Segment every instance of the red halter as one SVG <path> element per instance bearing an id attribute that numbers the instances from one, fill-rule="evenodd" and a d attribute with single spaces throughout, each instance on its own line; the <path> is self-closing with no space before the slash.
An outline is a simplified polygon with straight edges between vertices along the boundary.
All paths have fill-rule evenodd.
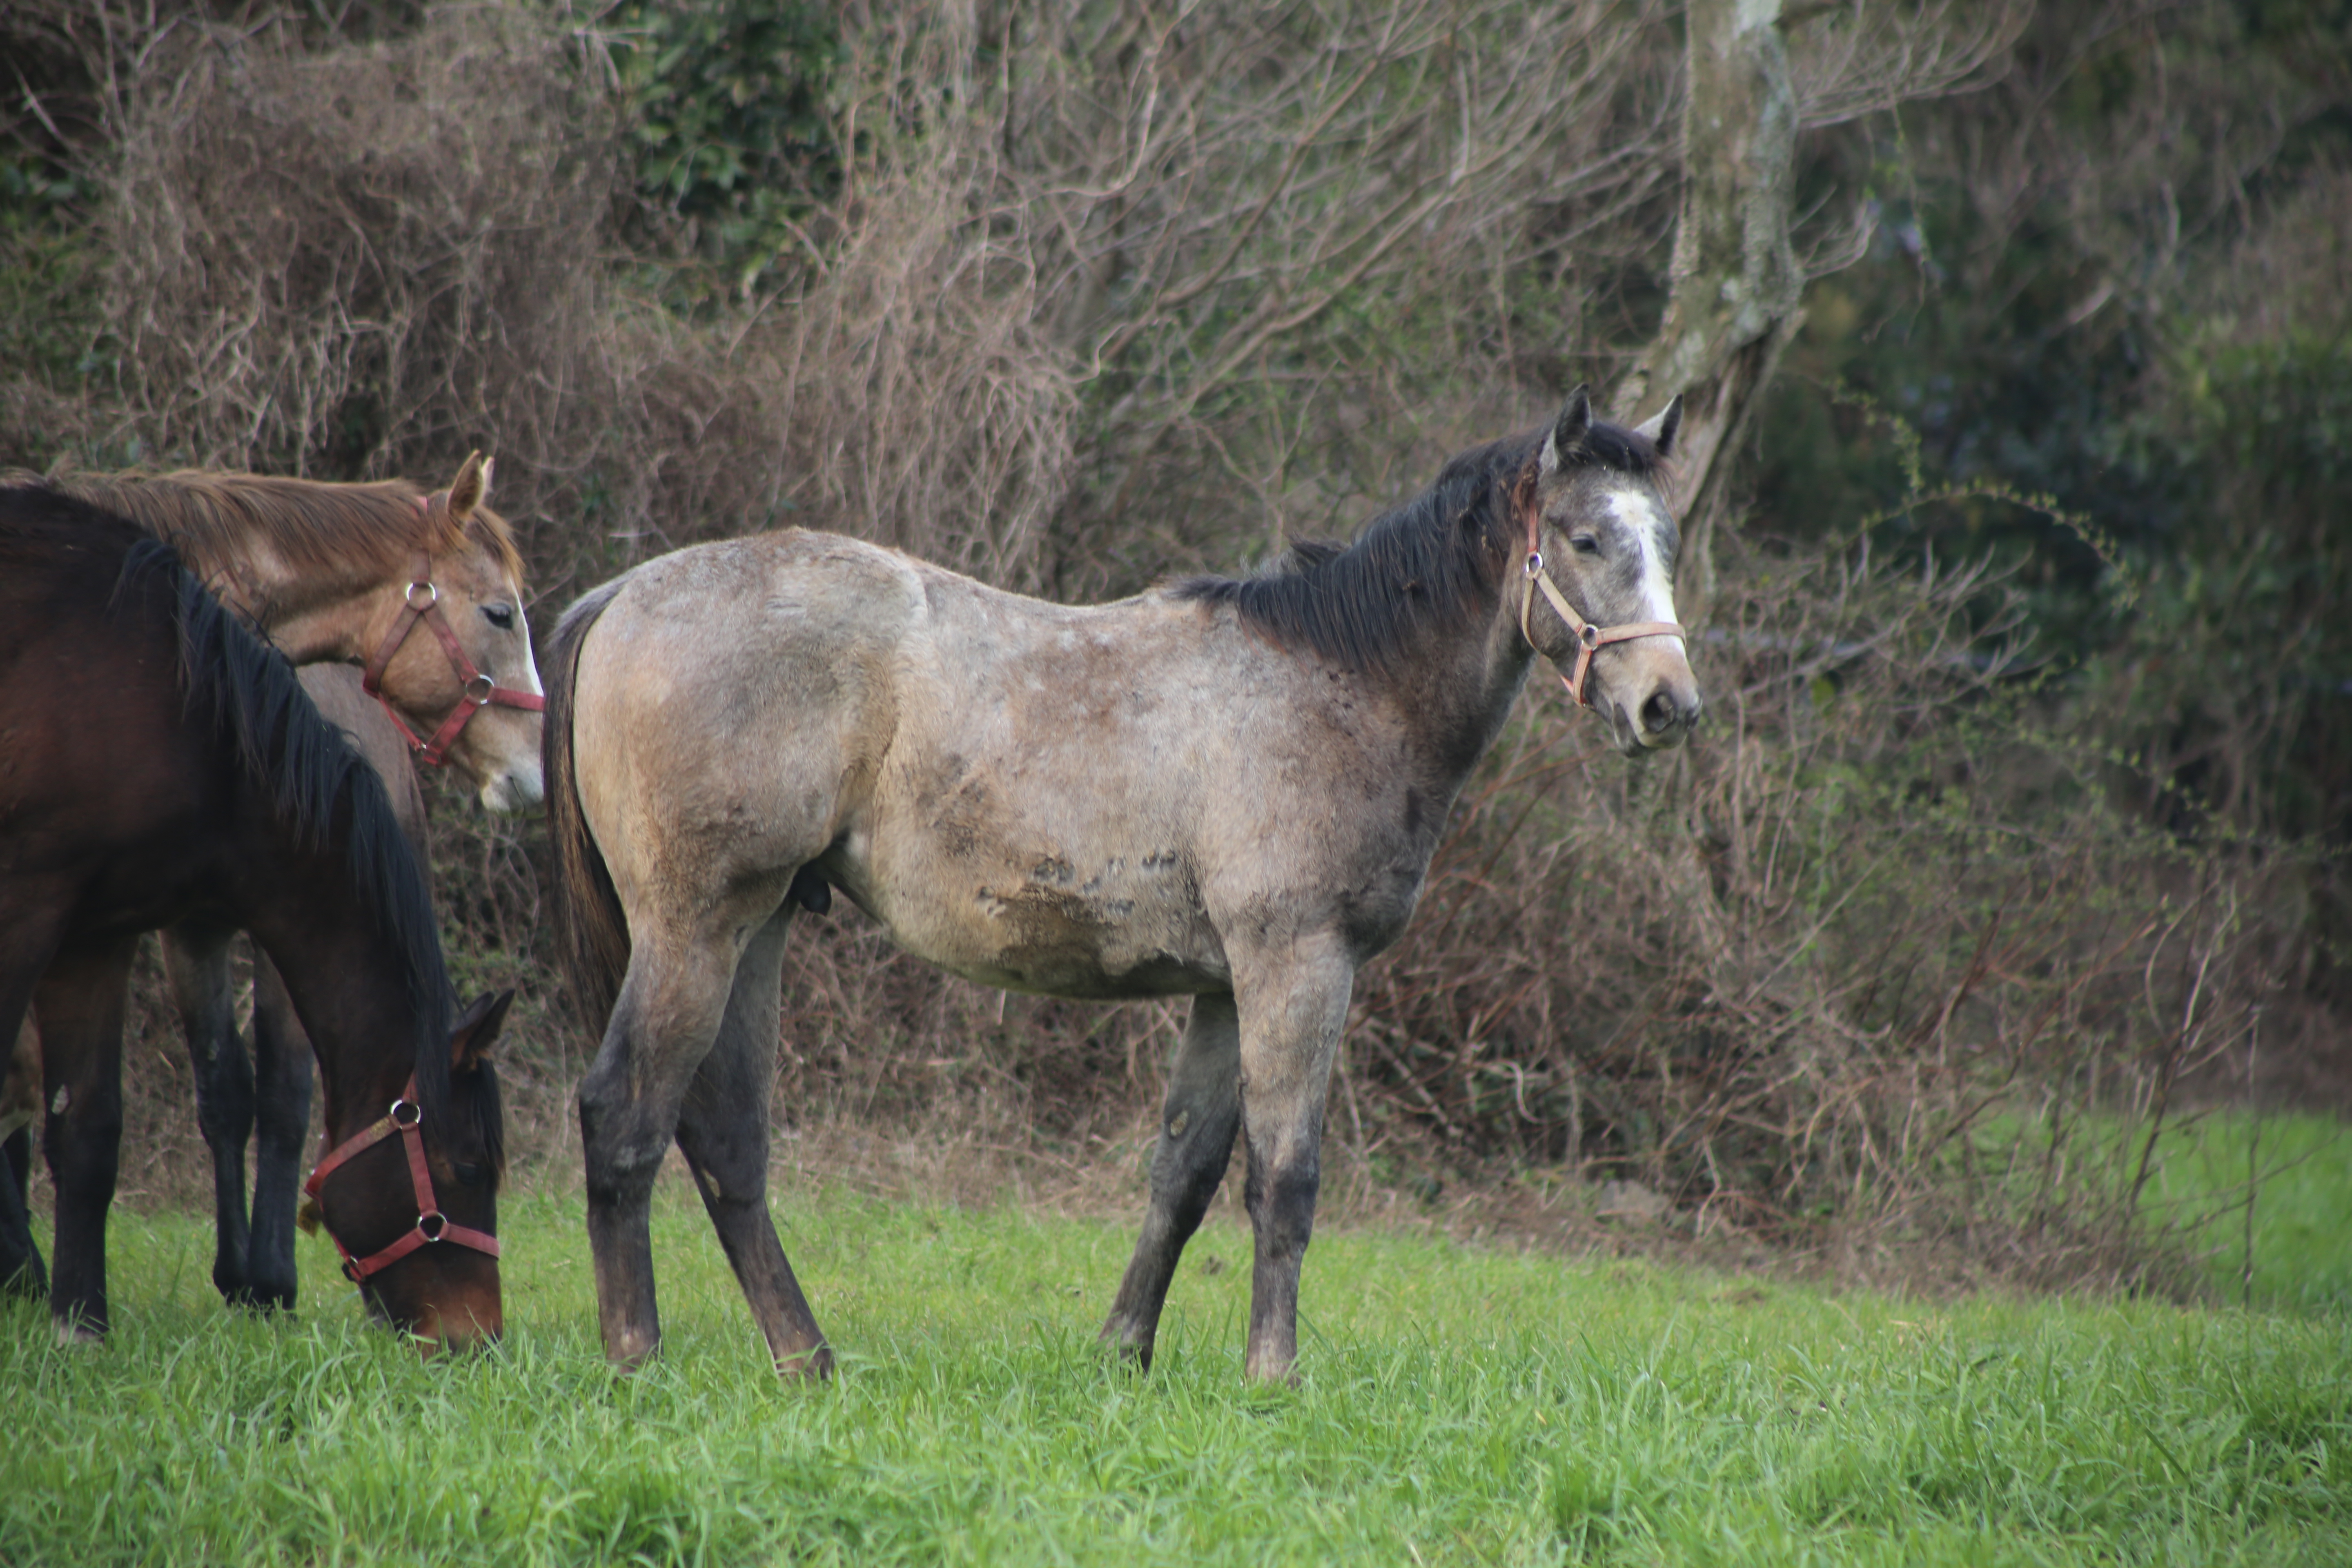
<path id="1" fill-rule="evenodd" d="M 324 1155 L 304 1184 L 304 1194 L 315 1205 L 327 1177 L 351 1158 L 389 1137 L 399 1136 L 404 1144 L 418 1211 L 415 1225 L 390 1245 L 363 1258 L 355 1258 L 331 1228 L 328 1233 L 344 1259 L 344 1277 L 358 1284 L 428 1244 L 450 1241 L 498 1258 L 501 1246 L 494 1236 L 451 1222 L 438 1210 L 422 1142 L 420 1109 L 414 1073 L 399 1097 L 384 1116 Z"/>
<path id="2" fill-rule="evenodd" d="M 1527 485 L 1522 504 L 1528 532 L 1525 574 L 1528 583 L 1523 598 L 1520 617 L 1523 635 L 1534 646 L 1528 617 L 1536 593 L 1539 588 L 1576 638 L 1580 648 L 1572 675 L 1560 678 L 1570 697 L 1580 706 L 1591 706 L 1584 689 L 1592 655 L 1601 646 L 1654 636 L 1684 636 L 1684 628 L 1679 624 L 1658 622 L 1629 623 L 1602 629 L 1583 618 L 1567 601 L 1548 574 L 1538 545 L 1539 513 L 1533 483 Z"/>
<path id="3" fill-rule="evenodd" d="M 375 699 L 425 764 L 444 765 L 447 750 L 478 710 L 498 703 L 536 712 L 544 710 L 543 696 L 497 686 L 491 678 L 480 672 L 463 648 L 439 607 L 437 588 L 430 580 L 430 552 L 421 552 L 417 572 L 407 586 L 404 605 L 363 673 L 362 689 Z M 461 700 L 428 742 L 416 734 L 381 691 L 381 679 L 393 658 L 420 620 L 429 626 L 446 651 L 463 683 Z M 428 509 L 428 502 L 419 499 L 420 511 Z"/>

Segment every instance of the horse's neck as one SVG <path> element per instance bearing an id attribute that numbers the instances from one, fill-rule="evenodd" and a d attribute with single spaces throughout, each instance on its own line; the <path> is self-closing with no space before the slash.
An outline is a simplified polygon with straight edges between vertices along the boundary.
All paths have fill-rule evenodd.
<path id="1" fill-rule="evenodd" d="M 1477 620 L 1444 638 L 1429 658 L 1415 661 L 1398 689 L 1399 708 L 1410 716 L 1414 746 L 1427 778 L 1444 788 L 1449 800 L 1462 787 L 1499 731 L 1529 674 L 1533 658 L 1517 626 L 1516 612 L 1506 608 L 1490 619 Z"/>
<path id="2" fill-rule="evenodd" d="M 388 585 L 382 573 L 364 574 L 352 570 L 326 571 L 292 568 L 262 545 L 245 546 L 218 563 L 197 565 L 199 574 L 216 593 L 267 635 L 292 664 L 300 665 L 330 661 L 358 662 L 373 651 L 365 645 L 368 626 Z"/>
<path id="3" fill-rule="evenodd" d="M 331 1134 L 354 1118 L 360 1126 L 382 1114 L 415 1068 L 416 1004 L 396 944 L 387 941 L 337 840 L 317 849 L 298 844 L 290 827 L 264 816 L 257 833 L 242 835 L 248 885 L 257 890 L 242 914 L 247 927 L 276 964 L 319 1062 L 326 1123 Z"/>

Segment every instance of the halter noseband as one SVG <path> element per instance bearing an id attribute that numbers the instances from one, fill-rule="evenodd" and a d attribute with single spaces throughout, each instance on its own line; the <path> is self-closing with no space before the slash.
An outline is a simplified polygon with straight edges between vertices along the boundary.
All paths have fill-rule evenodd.
<path id="1" fill-rule="evenodd" d="M 303 1192 L 315 1206 L 327 1177 L 355 1155 L 388 1138 L 398 1135 L 404 1145 L 418 1211 L 415 1226 L 388 1246 L 364 1258 L 356 1258 L 329 1226 L 327 1232 L 344 1259 L 342 1273 L 357 1285 L 425 1246 L 447 1240 L 497 1258 L 501 1247 L 495 1236 L 451 1222 L 439 1211 L 423 1149 L 420 1105 L 416 1099 L 416 1081 L 413 1072 L 401 1094 L 384 1116 L 325 1154 L 304 1184 Z M 311 1223 L 306 1209 L 305 1227 Z"/>
<path id="2" fill-rule="evenodd" d="M 447 750 L 473 716 L 484 707 L 495 704 L 543 712 L 546 699 L 537 694 L 500 687 L 474 665 L 441 612 L 437 588 L 430 580 L 430 551 L 421 551 L 417 569 L 406 589 L 404 606 L 363 674 L 362 689 L 376 700 L 424 763 L 437 766 L 446 764 Z M 382 679 L 392 659 L 419 621 L 428 626 L 443 647 L 462 682 L 460 701 L 428 741 L 414 731 L 382 690 Z M 429 502 L 418 499 L 419 512 L 429 512 Z"/>
<path id="3" fill-rule="evenodd" d="M 1578 641 L 1578 655 L 1572 676 L 1561 677 L 1567 691 L 1580 706 L 1591 707 L 1584 689 L 1593 653 L 1605 645 L 1656 636 L 1684 637 L 1684 628 L 1676 623 L 1640 622 L 1602 628 L 1588 621 L 1571 606 L 1549 575 L 1538 545 L 1539 509 L 1536 498 L 1537 484 L 1531 480 L 1525 485 L 1522 504 L 1527 528 L 1527 553 L 1524 564 L 1527 587 L 1522 598 L 1520 619 L 1522 632 L 1531 648 L 1536 647 L 1528 620 L 1535 595 L 1539 588 Z"/>

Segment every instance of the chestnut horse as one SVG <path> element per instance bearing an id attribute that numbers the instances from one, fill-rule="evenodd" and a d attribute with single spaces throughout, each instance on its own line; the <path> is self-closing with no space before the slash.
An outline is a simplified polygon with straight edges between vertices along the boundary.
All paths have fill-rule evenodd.
<path id="1" fill-rule="evenodd" d="M 183 569 L 168 546 L 56 490 L 0 489 L 0 1038 L 13 1037 L 29 1002 L 41 1010 L 45 1151 L 58 1190 L 53 1314 L 63 1334 L 91 1338 L 107 1326 L 104 1236 L 121 1138 L 120 1051 L 128 966 L 140 932 L 188 922 L 249 931 L 278 965 L 320 1065 L 331 1176 L 319 1191 L 321 1215 L 374 1314 L 435 1341 L 467 1340 L 500 1327 L 494 1200 L 503 1154 L 496 1078 L 485 1057 L 509 998 L 487 999 L 455 1023 L 425 886 L 376 776 L 305 698 L 292 670 Z"/>
<path id="2" fill-rule="evenodd" d="M 647 1231 L 649 1191 L 669 1142 L 679 1144 L 779 1370 L 822 1376 L 831 1356 L 767 1215 L 768 1117 L 784 934 L 793 905 L 821 910 L 837 887 L 914 953 L 983 984 L 1061 997 L 1195 997 L 1169 1078 L 1144 1226 L 1102 1337 L 1147 1366 L 1171 1276 L 1243 1135 L 1255 1256 L 1246 1369 L 1261 1379 L 1292 1374 L 1298 1275 L 1314 1218 L 1326 1088 L 1357 970 L 1404 930 L 1453 802 L 1543 654 L 1633 755 L 1682 742 L 1701 707 L 1671 602 L 1676 531 L 1656 483 L 1680 405 L 1635 431 L 1594 422 L 1581 387 L 1550 426 L 1456 456 L 1424 494 L 1376 520 L 1351 547 L 1299 551 L 1285 571 L 1249 581 L 1196 579 L 1091 608 L 1026 600 L 855 539 L 800 531 L 703 545 L 652 560 L 575 603 L 551 639 L 547 779 L 573 998 L 610 1023 L 579 1094 L 592 1246 L 606 1356 L 631 1364 L 656 1350 L 659 1330 Z"/>
<path id="3" fill-rule="evenodd" d="M 51 480 L 11 475 L 16 482 L 49 483 L 162 537 L 245 618 L 306 669 L 303 686 L 383 776 L 422 864 L 425 811 L 406 755 L 457 767 L 493 810 L 517 809 L 540 798 L 538 683 L 523 608 L 521 563 L 507 523 L 485 503 L 493 465 L 478 455 L 467 458 L 446 490 L 431 496 L 403 480 L 350 485 L 195 469 L 159 475 L 70 473 Z M 252 1056 L 235 1026 L 228 930 L 198 923 L 163 932 L 164 963 L 189 1046 L 201 1131 L 214 1155 L 216 1205 L 215 1284 L 227 1300 L 268 1309 L 294 1306 L 296 1184 L 310 1107 L 310 1052 L 266 959 L 257 965 Z M 36 1030 L 27 1023 L 0 1095 L 0 1127 L 17 1194 L 0 1197 L 0 1237 L 22 1203 L 40 1070 Z M 456 648 L 417 627 L 404 611 L 425 584 Z M 243 1176 L 248 1138 L 257 1160 L 249 1225 Z M 15 1286 L 44 1289 L 35 1253 Z"/>

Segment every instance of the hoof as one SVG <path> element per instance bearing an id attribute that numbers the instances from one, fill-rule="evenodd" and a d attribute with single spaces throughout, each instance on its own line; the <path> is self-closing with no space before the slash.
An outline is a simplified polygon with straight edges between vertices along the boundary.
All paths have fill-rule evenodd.
<path id="1" fill-rule="evenodd" d="M 783 1356 L 775 1361 L 775 1370 L 780 1379 L 814 1384 L 830 1382 L 835 1364 L 828 1345 L 821 1343 L 812 1351 Z"/>
<path id="2" fill-rule="evenodd" d="M 659 1351 L 659 1335 L 629 1333 L 606 1342 L 607 1363 L 619 1373 L 632 1373 L 654 1359 Z"/>
<path id="3" fill-rule="evenodd" d="M 1150 1372 L 1154 1357 L 1156 1334 L 1147 1331 L 1140 1331 L 1115 1317 L 1105 1323 L 1098 1335 L 1098 1345 L 1120 1363 L 1130 1366 L 1139 1372 Z"/>

